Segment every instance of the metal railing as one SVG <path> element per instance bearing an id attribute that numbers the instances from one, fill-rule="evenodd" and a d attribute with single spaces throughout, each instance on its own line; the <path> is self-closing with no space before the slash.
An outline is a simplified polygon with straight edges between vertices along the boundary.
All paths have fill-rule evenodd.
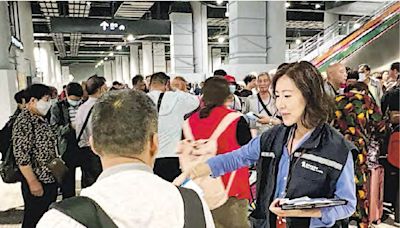
<path id="1" fill-rule="evenodd" d="M 295 48 L 286 50 L 286 62 L 292 62 L 305 59 L 307 56 L 313 52 L 312 58 L 317 56 L 321 54 L 328 49 L 342 38 L 348 35 L 358 29 L 364 24 L 372 18 L 381 14 L 394 4 L 396 4 L 396 1 L 392 2 L 388 2 L 383 5 L 369 15 L 364 16 L 359 18 L 354 18 L 348 21 L 338 21 L 328 27 L 324 30 L 302 43 Z M 329 45 L 326 45 L 328 42 L 333 42 Z M 305 60 L 311 60 L 310 58 Z"/>

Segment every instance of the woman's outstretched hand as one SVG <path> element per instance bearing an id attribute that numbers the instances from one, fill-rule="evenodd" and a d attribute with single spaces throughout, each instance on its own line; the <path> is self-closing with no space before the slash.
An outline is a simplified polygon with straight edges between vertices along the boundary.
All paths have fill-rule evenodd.
<path id="1" fill-rule="evenodd" d="M 208 164 L 206 163 L 201 163 L 197 165 L 188 170 L 185 171 L 180 175 L 173 181 L 173 184 L 177 186 L 181 186 L 184 182 L 187 179 L 191 179 L 193 180 L 197 178 L 207 176 L 211 174 L 211 170 Z"/>

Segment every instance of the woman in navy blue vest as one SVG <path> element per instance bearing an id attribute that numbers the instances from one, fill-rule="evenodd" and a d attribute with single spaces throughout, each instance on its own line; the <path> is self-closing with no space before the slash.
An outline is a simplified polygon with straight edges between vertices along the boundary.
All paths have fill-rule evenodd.
<path id="1" fill-rule="evenodd" d="M 194 178 L 205 175 L 219 176 L 245 166 L 257 163 L 258 175 L 256 208 L 250 216 L 252 227 L 276 227 L 278 217 L 286 218 L 286 226 L 298 228 L 309 227 L 342 227 L 355 210 L 356 202 L 354 176 L 354 165 L 352 153 L 357 149 L 352 144 L 348 142 L 333 128 L 326 123 L 333 111 L 334 104 L 324 90 L 323 80 L 319 72 L 311 63 L 303 61 L 290 64 L 277 71 L 272 83 L 277 108 L 283 119 L 283 124 L 276 126 L 250 141 L 248 144 L 233 152 L 217 156 L 198 166 L 176 179 L 176 184 L 187 177 Z M 292 199 L 307 196 L 311 198 L 337 198 L 347 200 L 347 205 L 327 207 L 320 209 L 294 210 L 282 210 L 279 204 L 282 198 Z"/>

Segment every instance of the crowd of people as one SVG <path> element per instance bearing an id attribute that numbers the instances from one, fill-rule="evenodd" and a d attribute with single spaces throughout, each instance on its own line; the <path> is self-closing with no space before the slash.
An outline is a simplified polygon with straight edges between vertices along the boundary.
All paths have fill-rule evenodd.
<path id="1" fill-rule="evenodd" d="M 400 93 L 399 62 L 393 63 L 388 71 L 373 73 L 366 63 L 353 70 L 340 63 L 330 64 L 325 77 L 309 62 L 282 63 L 274 73 L 263 72 L 247 75 L 242 86 L 235 77 L 222 70 L 216 70 L 213 76 L 200 83 L 190 83 L 183 77 L 171 78 L 162 71 L 146 77 L 137 75 L 132 78 L 132 87 L 115 81 L 109 89 L 105 78 L 95 75 L 80 84 L 73 81 L 65 86 L 59 96 L 56 89 L 42 84 L 34 84 L 14 95 L 18 108 L 1 131 L 0 151 L 3 159 L 14 159 L 19 171 L 24 207 L 23 227 L 80 227 L 89 223 L 105 227 L 250 227 L 331 227 L 347 227 L 352 219 L 360 227 L 367 227 L 376 220 L 371 218 L 371 171 L 383 165 L 385 172 L 384 198 L 395 214 L 395 222 L 399 223 L 399 145 Z M 319 209 L 281 210 L 282 200 L 304 197 L 316 198 L 337 198 L 346 200 L 347 204 Z M 188 166 L 183 161 L 179 145 L 189 140 L 194 149 L 209 147 L 207 158 Z M 227 200 L 216 206 L 212 188 L 197 180 L 206 180 L 210 177 L 221 181 L 226 189 Z M 249 202 L 253 200 L 249 180 L 249 167 L 257 167 L 256 207 L 249 216 Z M 68 169 L 60 179 L 49 165 L 60 156 Z M 180 186 L 192 179 L 202 187 L 203 192 L 186 190 Z M 80 197 L 76 197 L 76 170 L 78 166 L 82 171 Z M 54 203 L 61 192 L 63 201 Z M 197 159 L 205 154 L 190 155 Z"/>

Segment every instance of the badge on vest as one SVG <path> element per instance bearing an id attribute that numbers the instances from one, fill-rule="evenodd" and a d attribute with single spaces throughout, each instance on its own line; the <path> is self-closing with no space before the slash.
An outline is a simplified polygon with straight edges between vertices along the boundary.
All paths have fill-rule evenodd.
<path id="1" fill-rule="evenodd" d="M 315 172 L 322 174 L 323 174 L 323 171 L 319 169 L 319 167 L 310 164 L 305 161 L 302 161 L 301 164 L 302 167 L 304 168 L 312 171 Z"/>

